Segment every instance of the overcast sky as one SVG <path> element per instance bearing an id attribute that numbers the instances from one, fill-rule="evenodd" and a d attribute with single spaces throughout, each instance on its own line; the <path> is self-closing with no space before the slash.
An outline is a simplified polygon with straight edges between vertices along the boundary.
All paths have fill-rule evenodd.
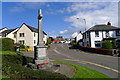
<path id="1" fill-rule="evenodd" d="M 43 30 L 50 36 L 55 36 L 74 37 L 76 36 L 78 32 L 83 31 L 86 29 L 84 28 L 88 29 L 93 26 L 99 24 L 107 24 L 108 20 L 109 21 L 113 24 L 111 25 L 118 27 L 118 2 L 104 2 L 100 1 L 102 2 L 2 2 L 2 25 L 0 25 L 0 26 L 9 28 L 10 29 L 14 28 L 19 27 L 23 24 L 21 23 L 26 23 L 26 24 L 37 28 L 38 26 L 37 19 L 38 13 L 38 9 L 42 9 L 43 17 Z M 86 26 L 85 24 L 86 21 Z"/>

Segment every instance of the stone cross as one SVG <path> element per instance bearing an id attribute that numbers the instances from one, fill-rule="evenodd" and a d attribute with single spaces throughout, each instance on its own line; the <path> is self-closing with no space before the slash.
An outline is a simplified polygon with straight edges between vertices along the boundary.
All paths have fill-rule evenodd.
<path id="1" fill-rule="evenodd" d="M 41 9 L 39 10 L 38 11 L 38 41 L 37 46 L 34 47 L 34 53 L 35 51 L 34 56 L 35 64 L 38 65 L 45 65 L 49 63 L 49 60 L 47 56 L 47 51 L 46 53 L 47 45 L 46 47 L 43 41 L 43 37 L 42 24 L 42 17 L 43 17 Z"/>

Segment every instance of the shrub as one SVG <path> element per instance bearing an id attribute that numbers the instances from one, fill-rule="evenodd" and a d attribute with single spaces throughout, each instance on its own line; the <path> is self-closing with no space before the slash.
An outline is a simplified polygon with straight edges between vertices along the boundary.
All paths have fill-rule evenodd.
<path id="1" fill-rule="evenodd" d="M 116 40 L 114 40 L 116 39 L 112 40 L 112 48 L 115 49 L 116 49 Z"/>
<path id="2" fill-rule="evenodd" d="M 2 51 L 14 51 L 14 45 L 13 47 L 14 43 L 14 40 L 13 40 L 9 38 L 1 38 L 0 40 L 0 44 L 2 44 L 2 49 L 1 47 Z"/>
<path id="3" fill-rule="evenodd" d="M 70 41 L 72 42 L 69 44 L 73 45 L 77 45 L 78 44 L 74 41 Z"/>
<path id="4" fill-rule="evenodd" d="M 102 48 L 107 49 L 112 49 L 112 42 L 111 44 L 110 40 L 105 40 L 107 41 L 103 41 L 102 46 Z"/>
<path id="5" fill-rule="evenodd" d="M 15 43 L 15 45 L 19 45 L 20 47 L 21 52 L 22 51 L 27 51 L 25 50 L 29 49 L 29 46 L 25 46 L 24 44 Z"/>
<path id="6" fill-rule="evenodd" d="M 112 55 L 112 50 L 108 49 L 98 48 L 94 48 L 82 46 L 75 45 L 72 47 L 79 48 L 81 50 L 91 52 L 99 54 L 110 55 Z"/>
<path id="7" fill-rule="evenodd" d="M 25 45 L 23 44 L 15 43 L 15 45 L 19 45 L 21 49 L 25 49 Z"/>
<path id="8" fill-rule="evenodd" d="M 35 70 L 22 66 L 33 61 L 33 58 L 28 57 L 21 55 L 17 55 L 17 52 L 16 55 L 12 55 L 2 54 L 3 63 L 2 61 L 3 65 L 2 63 L 2 73 L 3 75 L 7 75 L 9 77 L 13 79 L 16 78 L 15 80 L 19 78 L 21 80 L 23 80 L 23 78 L 30 80 L 28 79 L 42 79 L 44 78 L 46 80 L 51 80 L 49 79 L 55 80 L 59 80 L 59 78 L 62 78 L 64 80 L 71 80 L 69 79 L 65 76 L 58 73 L 45 71 L 41 70 Z"/>
<path id="9" fill-rule="evenodd" d="M 47 44 L 46 42 L 47 45 L 52 43 L 52 42 L 51 38 L 47 38 Z"/>

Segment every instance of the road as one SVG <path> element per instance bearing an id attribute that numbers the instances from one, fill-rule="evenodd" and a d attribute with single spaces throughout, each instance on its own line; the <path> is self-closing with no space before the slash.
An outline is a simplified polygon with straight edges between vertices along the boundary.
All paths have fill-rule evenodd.
<path id="1" fill-rule="evenodd" d="M 66 62 L 80 65 L 88 67 L 103 73 L 107 75 L 112 78 L 118 78 L 118 72 L 119 74 L 118 67 L 118 57 L 108 56 L 110 55 L 104 55 L 92 53 L 84 52 L 80 50 L 76 49 L 72 49 L 68 48 L 71 47 L 67 44 L 52 44 L 50 49 L 48 49 L 48 55 L 50 59 L 54 60 L 58 60 Z"/>

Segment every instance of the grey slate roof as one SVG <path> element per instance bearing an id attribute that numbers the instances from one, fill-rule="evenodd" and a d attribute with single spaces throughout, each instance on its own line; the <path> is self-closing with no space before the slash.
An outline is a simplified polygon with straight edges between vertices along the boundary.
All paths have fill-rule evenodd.
<path id="1" fill-rule="evenodd" d="M 38 29 L 27 25 L 24 23 L 32 32 L 34 32 L 38 33 Z M 47 35 L 44 31 L 42 32 L 46 35 Z"/>
<path id="2" fill-rule="evenodd" d="M 96 25 L 94 26 L 88 30 L 86 31 L 102 31 L 111 30 L 115 30 L 120 29 L 120 28 L 109 25 Z"/>
<path id="3" fill-rule="evenodd" d="M 2 32 L 2 34 L 8 34 L 16 29 L 17 28 L 13 29 L 9 29 Z"/>
<path id="4" fill-rule="evenodd" d="M 2 32 L 0 34 L 3 36 L 7 35 L 13 31 L 17 29 L 17 28 L 13 29 L 9 29 Z"/>

